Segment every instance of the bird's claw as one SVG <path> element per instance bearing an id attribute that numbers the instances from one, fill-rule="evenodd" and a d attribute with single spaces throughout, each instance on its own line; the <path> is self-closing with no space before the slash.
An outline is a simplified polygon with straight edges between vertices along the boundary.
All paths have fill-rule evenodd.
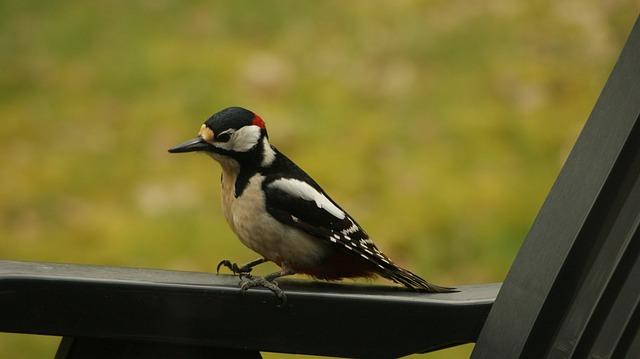
<path id="1" fill-rule="evenodd" d="M 238 275 L 243 278 L 243 275 L 247 275 L 251 272 L 252 268 L 243 267 L 239 267 L 237 264 L 225 259 L 218 263 L 217 267 L 216 268 L 216 272 L 218 275 L 221 267 L 225 267 L 232 271 L 233 274 Z"/>
<path id="2" fill-rule="evenodd" d="M 216 267 L 216 274 L 219 274 L 220 272 L 220 267 L 224 267 L 222 266 L 229 268 L 235 275 L 235 272 L 233 266 L 235 266 L 237 267 L 238 265 L 234 263 L 231 263 L 231 261 L 227 259 L 224 259 L 220 261 Z"/>
<path id="3" fill-rule="evenodd" d="M 270 281 L 262 277 L 248 275 L 247 273 L 245 277 L 241 277 L 240 288 L 242 291 L 246 291 L 251 288 L 256 287 L 262 287 L 270 290 L 281 301 L 280 305 L 286 304 L 287 299 L 284 292 L 278 285 L 275 281 Z"/>

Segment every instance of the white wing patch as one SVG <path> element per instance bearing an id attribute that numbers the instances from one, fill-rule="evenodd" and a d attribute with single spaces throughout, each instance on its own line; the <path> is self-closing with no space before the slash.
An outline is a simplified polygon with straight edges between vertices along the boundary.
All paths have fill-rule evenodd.
<path id="1" fill-rule="evenodd" d="M 346 214 L 334 204 L 325 196 L 310 185 L 302 181 L 295 179 L 286 179 L 282 178 L 274 181 L 267 186 L 270 186 L 282 190 L 296 197 L 306 200 L 311 200 L 315 202 L 318 208 L 323 209 L 338 219 L 344 219 Z"/>

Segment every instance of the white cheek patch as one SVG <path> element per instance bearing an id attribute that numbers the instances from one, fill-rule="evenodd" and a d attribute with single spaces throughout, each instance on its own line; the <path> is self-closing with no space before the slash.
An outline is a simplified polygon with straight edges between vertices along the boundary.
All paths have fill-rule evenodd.
<path id="1" fill-rule="evenodd" d="M 246 152 L 253 148 L 258 142 L 260 138 L 261 134 L 261 130 L 258 126 L 252 125 L 243 127 L 233 133 L 228 141 L 223 143 L 217 142 L 212 142 L 213 146 L 223 149 L 238 152 Z"/>
<path id="2" fill-rule="evenodd" d="M 282 190 L 295 197 L 310 201 L 314 201 L 316 203 L 317 207 L 323 209 L 338 219 L 344 219 L 346 214 L 328 199 L 328 198 L 308 184 L 302 181 L 294 179 L 279 179 L 269 184 L 269 186 Z"/>
<path id="3" fill-rule="evenodd" d="M 258 126 L 252 125 L 243 127 L 235 132 L 232 136 L 229 142 L 233 143 L 233 150 L 237 152 L 245 152 L 249 150 L 255 146 L 258 142 L 260 138 L 261 134 L 261 130 Z"/>
<path id="4" fill-rule="evenodd" d="M 231 140 L 227 141 L 229 142 L 223 142 L 225 143 L 219 142 L 209 142 L 215 147 L 230 151 L 232 148 L 232 146 L 230 142 Z"/>

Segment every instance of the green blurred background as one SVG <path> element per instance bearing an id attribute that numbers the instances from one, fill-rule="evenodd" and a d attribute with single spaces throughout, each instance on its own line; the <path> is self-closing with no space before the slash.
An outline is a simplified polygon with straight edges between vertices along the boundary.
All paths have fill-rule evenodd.
<path id="1" fill-rule="evenodd" d="M 448 285 L 501 282 L 604 83 L 640 8 L 639 1 L 385 1 L 215 1 L 94 1 L 1 1 L 0 13 L 0 258 L 208 271 L 223 257 L 246 261 L 256 257 L 236 240 L 224 222 L 219 206 L 219 168 L 206 157 L 195 155 L 169 156 L 165 149 L 195 134 L 201 122 L 224 106 L 237 105 L 253 109 L 266 120 L 272 142 L 314 176 L 366 229 L 391 257 L 437 283 Z M 59 338 L 0 334 L 0 358 L 51 358 Z M 414 357 L 467 358 L 471 345 Z"/>

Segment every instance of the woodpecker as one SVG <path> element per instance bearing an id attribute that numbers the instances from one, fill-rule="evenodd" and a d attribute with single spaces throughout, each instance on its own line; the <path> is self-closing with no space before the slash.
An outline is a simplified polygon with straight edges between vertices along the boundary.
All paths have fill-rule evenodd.
<path id="1" fill-rule="evenodd" d="M 344 278 L 381 276 L 414 290 L 426 292 L 450 292 L 456 289 L 431 284 L 417 275 L 397 265 L 377 247 L 358 223 L 342 208 L 304 171 L 287 157 L 270 144 L 265 123 L 257 114 L 240 107 L 230 107 L 214 114 L 203 123 L 196 137 L 169 149 L 169 153 L 202 152 L 215 160 L 221 165 L 221 197 L 223 214 L 230 227 L 244 245 L 262 256 L 241 266 L 228 260 L 221 261 L 217 268 L 226 267 L 239 276 L 242 290 L 258 286 L 268 288 L 283 300 L 285 295 L 274 280 L 281 277 L 294 274 L 304 274 L 323 280 L 338 280 Z M 269 261 L 280 267 L 280 271 L 261 277 L 249 274 L 255 266 Z"/>

